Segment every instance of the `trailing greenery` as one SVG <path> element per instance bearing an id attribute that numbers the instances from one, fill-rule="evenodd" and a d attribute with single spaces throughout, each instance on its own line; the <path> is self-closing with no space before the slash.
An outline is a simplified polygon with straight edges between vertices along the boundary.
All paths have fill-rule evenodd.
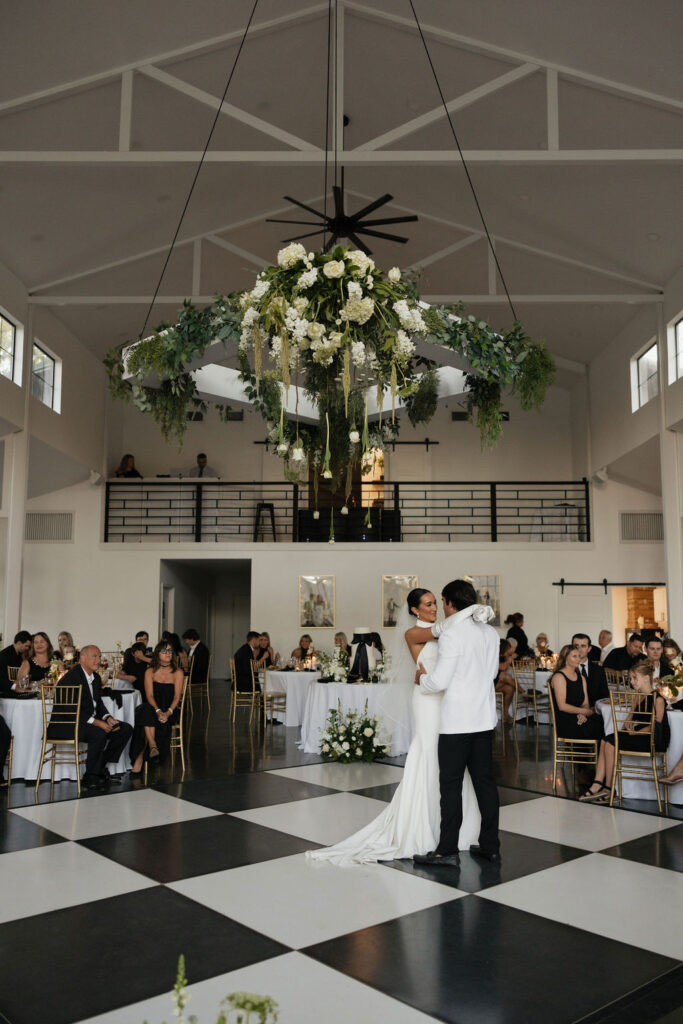
<path id="1" fill-rule="evenodd" d="M 247 992 L 235 992 L 226 996 L 220 1003 L 215 1024 L 277 1024 L 279 1005 L 270 997 Z M 187 979 L 185 975 L 185 960 L 183 954 L 178 959 L 177 975 L 172 994 L 176 1024 L 198 1024 L 198 1018 L 191 1013 L 186 1022 L 185 1010 L 192 998 L 187 990 Z"/>
<path id="2" fill-rule="evenodd" d="M 543 345 L 536 343 L 529 347 L 513 389 L 519 399 L 521 407 L 526 411 L 534 409 L 538 410 L 542 407 L 548 387 L 553 383 L 556 371 L 555 363 L 552 356 Z"/>
<path id="3" fill-rule="evenodd" d="M 467 398 L 467 406 L 470 420 L 474 421 L 480 432 L 482 450 L 496 445 L 502 434 L 502 397 L 500 385 L 495 381 L 488 381 L 483 378 L 468 374 L 465 379 L 468 387 Z"/>

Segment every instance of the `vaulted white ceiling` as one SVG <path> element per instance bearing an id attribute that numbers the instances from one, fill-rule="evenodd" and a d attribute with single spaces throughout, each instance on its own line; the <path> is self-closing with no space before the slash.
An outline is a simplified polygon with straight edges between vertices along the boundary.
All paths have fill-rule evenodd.
<path id="1" fill-rule="evenodd" d="M 481 0 L 413 0 L 518 313 L 532 335 L 544 337 L 553 353 L 584 363 L 667 283 L 683 263 L 683 78 L 680 67 L 683 9 L 677 0 Z M 0 256 L 42 304 L 47 304 L 96 354 L 138 335 L 254 0 L 138 0 L 113 4 L 105 0 L 24 0 L 5 15 L 0 81 Z M 328 0 L 260 0 L 210 147 L 153 312 L 152 323 L 171 317 L 180 299 L 243 289 L 289 234 L 312 229 L 265 223 L 266 215 L 308 219 L 281 198 L 287 194 L 320 207 L 323 193 Z M 378 264 L 422 267 L 421 293 L 445 299 L 464 297 L 471 308 L 500 327 L 511 321 L 411 11 L 409 0 L 337 0 L 341 67 L 336 115 L 350 118 L 343 141 L 346 189 L 351 210 L 388 191 L 396 197 L 385 215 L 418 214 L 420 222 L 396 228 L 410 238 L 405 247 L 379 240 L 372 247 Z"/>

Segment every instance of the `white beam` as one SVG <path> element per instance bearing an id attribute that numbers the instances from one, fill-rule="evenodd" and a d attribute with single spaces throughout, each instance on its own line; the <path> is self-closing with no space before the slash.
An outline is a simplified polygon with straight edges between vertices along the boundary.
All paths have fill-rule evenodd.
<path id="1" fill-rule="evenodd" d="M 548 150 L 555 151 L 559 150 L 559 111 L 558 88 L 558 74 L 556 70 L 547 68 L 546 73 L 547 130 L 547 142 Z"/>
<path id="2" fill-rule="evenodd" d="M 117 79 L 127 71 L 133 71 L 151 63 L 157 64 L 176 61 L 186 57 L 204 54 L 220 49 L 240 40 L 244 32 L 244 26 L 236 30 L 181 47 L 148 56 L 136 61 L 28 94 L 0 103 L 0 114 L 50 101 L 55 98 L 87 90 Z M 249 38 L 280 31 L 292 24 L 310 20 L 327 10 L 327 3 L 319 3 L 285 15 L 252 25 L 249 31 Z"/>
<path id="3" fill-rule="evenodd" d="M 132 110 L 133 90 L 133 72 L 129 70 L 123 73 L 121 77 L 120 115 L 119 126 L 119 151 L 130 151 L 131 143 Z"/>
<path id="4" fill-rule="evenodd" d="M 438 251 L 420 259 L 414 262 L 407 270 L 412 270 L 423 269 L 459 251 L 480 240 L 484 237 L 483 233 L 474 233 Z"/>
<path id="5" fill-rule="evenodd" d="M 80 306 L 103 305 L 132 305 L 149 304 L 151 295 L 110 295 L 102 296 L 70 295 L 54 296 L 50 295 L 32 296 L 28 298 L 28 304 L 34 306 Z M 154 304 L 181 305 L 188 299 L 196 304 L 211 304 L 216 296 L 194 294 L 189 296 L 175 295 L 160 295 L 156 297 Z"/>
<path id="6" fill-rule="evenodd" d="M 636 305 L 656 303 L 661 300 L 661 296 L 654 294 L 602 294 L 587 293 L 583 294 L 511 294 L 510 298 L 515 305 L 528 304 L 619 304 Z M 503 294 L 495 294 L 461 295 L 452 294 L 448 295 L 422 295 L 423 301 L 438 305 L 449 305 L 461 302 L 468 304 L 507 304 L 508 300 L 507 296 Z"/>
<path id="7" fill-rule="evenodd" d="M 527 63 L 508 72 L 448 102 L 446 106 L 450 114 L 461 110 L 513 83 L 539 70 L 538 65 Z M 385 147 L 445 117 L 444 107 L 441 105 L 370 140 L 357 148 L 364 151 L 370 151 Z"/>
<path id="8" fill-rule="evenodd" d="M 492 54 L 517 63 L 530 62 L 556 71 L 562 76 L 588 85 L 599 90 L 634 98 L 648 104 L 678 111 L 683 110 L 683 101 L 602 77 L 581 70 L 507 48 L 489 43 L 432 25 L 420 24 L 424 35 L 435 39 L 441 42 L 483 54 Z M 416 28 L 414 19 L 371 8 L 363 4 L 347 0 L 348 9 L 367 19 L 389 24 L 414 34 Z"/>
<path id="9" fill-rule="evenodd" d="M 219 98 L 172 75 L 154 66 L 148 64 L 139 68 L 140 73 L 208 107 L 214 111 L 220 106 L 221 113 L 297 150 L 306 151 L 317 151 L 318 147 L 278 127 L 227 102 L 222 103 Z"/>
<path id="10" fill-rule="evenodd" d="M 334 81 L 334 94 L 335 104 L 333 112 L 334 138 L 333 149 L 340 152 L 344 150 L 344 127 L 343 123 L 344 115 L 344 45 L 345 9 L 343 0 L 337 0 L 335 11 L 335 19 L 333 27 L 334 37 L 333 69 Z"/>
<path id="11" fill-rule="evenodd" d="M 228 241 L 218 237 L 214 234 L 207 236 L 206 240 L 211 243 L 233 254 L 243 258 L 262 269 L 270 265 L 267 261 Z"/>
<path id="12" fill-rule="evenodd" d="M 463 157 L 469 165 L 495 165 L 504 166 L 527 165 L 554 166 L 592 164 L 674 164 L 683 162 L 683 148 L 661 148 L 657 149 L 582 149 L 550 151 L 542 150 L 463 150 Z M 0 164 L 84 165 L 89 166 L 197 164 L 202 156 L 201 151 L 141 151 L 121 152 L 110 150 L 6 151 L 0 151 Z M 462 159 L 456 150 L 384 150 L 374 151 L 352 150 L 338 152 L 338 163 L 346 166 L 459 165 Z M 204 157 L 204 163 L 279 166 L 323 166 L 325 161 L 325 150 L 290 151 L 286 150 L 236 150 L 232 151 L 208 151 Z M 327 153 L 328 162 L 334 161 L 334 150 Z"/>

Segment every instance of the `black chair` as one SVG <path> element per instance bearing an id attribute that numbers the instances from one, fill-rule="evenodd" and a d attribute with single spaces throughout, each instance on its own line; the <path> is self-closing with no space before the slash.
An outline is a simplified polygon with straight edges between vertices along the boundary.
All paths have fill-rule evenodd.
<path id="1" fill-rule="evenodd" d="M 269 528 L 272 533 L 272 540 L 276 541 L 275 523 L 274 504 L 267 502 L 258 502 L 256 508 L 253 537 L 253 541 L 256 542 L 260 539 L 264 539 Z"/>

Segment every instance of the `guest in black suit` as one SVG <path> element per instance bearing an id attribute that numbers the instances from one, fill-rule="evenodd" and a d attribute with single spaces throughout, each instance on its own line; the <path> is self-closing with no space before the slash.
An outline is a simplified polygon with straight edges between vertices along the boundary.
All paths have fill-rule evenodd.
<path id="1" fill-rule="evenodd" d="M 256 661 L 257 651 L 260 657 L 260 633 L 253 631 L 248 631 L 246 643 L 235 652 L 234 656 L 237 691 L 250 691 L 252 687 L 252 676 L 251 663 Z M 260 692 L 260 683 L 256 687 Z"/>
<path id="2" fill-rule="evenodd" d="M 618 671 L 626 671 L 639 661 L 643 660 L 645 656 L 642 652 L 642 637 L 637 633 L 632 633 L 624 647 L 614 648 L 605 659 L 603 665 L 604 669 L 612 669 Z"/>
<path id="3" fill-rule="evenodd" d="M 200 640 L 200 635 L 196 629 L 190 628 L 185 631 L 183 638 L 186 642 L 188 646 L 189 663 L 188 670 L 191 674 L 192 683 L 193 685 L 206 682 L 208 677 L 210 652 L 207 646 Z"/>
<path id="4" fill-rule="evenodd" d="M 647 658 L 653 663 L 653 678 L 656 680 L 672 673 L 673 669 L 669 662 L 663 655 L 663 641 L 657 637 L 653 637 L 648 639 L 645 645 L 645 651 Z"/>
<path id="5" fill-rule="evenodd" d="M 114 718 L 106 709 L 101 697 L 101 680 L 97 670 L 100 665 L 101 652 L 95 645 L 88 645 L 81 649 L 78 664 L 63 676 L 58 686 L 80 686 L 80 707 L 79 740 L 87 744 L 86 770 L 82 784 L 88 789 L 100 789 L 111 781 L 105 764 L 117 762 L 132 734 L 131 726 Z M 48 725 L 48 738 L 67 738 L 63 733 L 64 726 Z"/>
<path id="6" fill-rule="evenodd" d="M 17 633 L 12 644 L 0 651 L 0 697 L 11 697 L 24 688 L 22 683 L 10 681 L 8 668 L 19 668 L 27 656 L 32 644 L 32 636 L 26 629 Z"/>
<path id="7" fill-rule="evenodd" d="M 7 756 L 12 736 L 10 729 L 1 715 L 0 717 L 0 787 L 5 788 L 9 783 L 4 779 L 4 766 Z"/>
<path id="8" fill-rule="evenodd" d="M 577 633 L 572 636 L 572 646 L 580 653 L 579 672 L 580 676 L 586 680 L 588 697 L 590 706 L 594 709 L 597 699 L 609 699 L 609 690 L 604 669 L 597 661 L 591 659 L 591 650 L 593 650 L 590 636 L 584 633 Z"/>
<path id="9" fill-rule="evenodd" d="M 524 624 L 524 617 L 522 613 L 513 613 L 505 619 L 505 624 L 509 626 L 506 636 L 506 639 L 514 638 L 517 642 L 517 647 L 516 654 L 517 658 L 522 659 L 533 658 L 534 654 L 529 645 L 527 636 L 523 628 Z"/>

